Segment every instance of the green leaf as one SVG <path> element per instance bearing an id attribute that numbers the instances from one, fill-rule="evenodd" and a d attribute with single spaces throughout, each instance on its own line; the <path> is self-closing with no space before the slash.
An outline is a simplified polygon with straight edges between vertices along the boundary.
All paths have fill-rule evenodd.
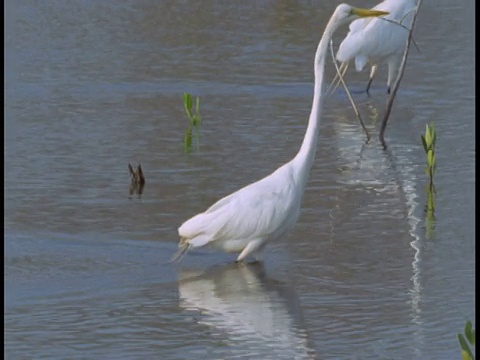
<path id="1" fill-rule="evenodd" d="M 468 340 L 470 333 L 471 335 L 472 325 L 472 324 L 470 320 L 468 320 L 465 325 L 464 331 L 465 335 L 467 338 Z"/>
<path id="2" fill-rule="evenodd" d="M 425 173 L 429 176 L 430 176 L 430 171 L 428 166 L 425 166 L 424 171 L 425 169 Z"/>
<path id="3" fill-rule="evenodd" d="M 192 104 L 192 99 L 190 94 L 188 93 L 184 93 L 183 98 L 183 100 L 185 111 L 188 117 L 191 118 L 192 116 L 191 112 Z"/>
<path id="4" fill-rule="evenodd" d="M 434 149 L 436 142 L 436 131 L 435 126 L 433 122 L 431 122 L 431 126 L 430 126 L 432 138 L 432 146 Z"/>
<path id="5" fill-rule="evenodd" d="M 192 131 L 191 127 L 188 127 L 185 133 L 184 138 L 184 148 L 186 153 L 190 153 L 191 152 L 192 142 Z"/>
<path id="6" fill-rule="evenodd" d="M 426 123 L 426 128 L 425 137 L 426 143 L 428 147 L 429 148 L 430 148 L 432 139 L 429 125 L 427 124 Z"/>
<path id="7" fill-rule="evenodd" d="M 196 113 L 199 114 L 200 99 L 198 96 L 196 99 Z"/>
<path id="8" fill-rule="evenodd" d="M 197 132 L 199 131 L 200 121 L 199 117 L 196 115 L 194 115 L 193 120 L 192 122 L 194 127 Z"/>
<path id="9" fill-rule="evenodd" d="M 197 149 L 199 146 L 199 127 L 201 123 L 201 118 L 199 112 L 200 102 L 200 98 L 196 96 L 196 113 L 192 115 L 192 110 L 193 102 L 191 94 L 185 92 L 183 95 L 183 100 L 185 111 L 190 121 L 190 125 L 187 129 L 184 136 L 184 144 L 185 152 L 187 153 L 191 152 L 192 148 L 193 136 L 193 128 L 195 128 L 195 135 L 197 142 Z"/>
<path id="10" fill-rule="evenodd" d="M 462 360 L 473 360 L 466 351 L 462 350 L 461 352 L 462 356 Z"/>
<path id="11" fill-rule="evenodd" d="M 183 101 L 186 107 L 186 108 L 191 109 L 192 107 L 192 99 L 191 94 L 187 93 L 184 93 L 183 97 Z"/>
<path id="12" fill-rule="evenodd" d="M 472 324 L 470 320 L 468 320 L 465 326 L 465 328 L 464 332 L 467 339 L 470 343 L 470 344 L 475 345 L 474 337 L 474 333 L 472 333 Z"/>
<path id="13" fill-rule="evenodd" d="M 430 149 L 429 148 L 427 155 L 427 161 L 430 168 L 433 166 L 434 156 L 433 151 Z"/>
<path id="14" fill-rule="evenodd" d="M 423 146 L 425 153 L 429 152 L 428 151 L 428 147 L 424 136 L 422 135 L 421 134 L 421 138 Z"/>
<path id="15" fill-rule="evenodd" d="M 192 119 L 192 125 L 197 128 L 200 126 L 201 121 L 200 116 L 196 115 L 194 115 Z"/>
<path id="16" fill-rule="evenodd" d="M 473 355 L 463 335 L 461 334 L 457 334 L 457 338 L 463 351 L 467 352 L 471 359 L 473 359 Z M 463 354 L 462 355 L 463 357 Z"/>

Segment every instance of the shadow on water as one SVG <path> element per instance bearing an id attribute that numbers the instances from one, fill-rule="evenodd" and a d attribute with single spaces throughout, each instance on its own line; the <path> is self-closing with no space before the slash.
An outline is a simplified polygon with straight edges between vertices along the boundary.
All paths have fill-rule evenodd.
<path id="1" fill-rule="evenodd" d="M 295 291 L 287 284 L 269 277 L 266 272 L 263 264 L 252 264 L 235 263 L 224 266 L 214 266 L 204 271 L 182 270 L 179 274 L 179 303 L 181 308 L 199 313 L 195 317 L 198 324 L 207 326 L 213 335 L 226 338 L 229 344 L 228 350 L 229 356 L 238 355 L 254 355 L 258 358 L 280 358 L 311 359 L 316 358 L 316 354 L 310 341 L 303 322 L 299 301 Z"/>

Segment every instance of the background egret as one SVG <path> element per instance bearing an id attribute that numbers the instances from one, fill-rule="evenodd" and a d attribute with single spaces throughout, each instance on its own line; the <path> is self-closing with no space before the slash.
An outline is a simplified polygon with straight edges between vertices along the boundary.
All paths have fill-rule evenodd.
<path id="1" fill-rule="evenodd" d="M 258 181 L 248 185 L 215 203 L 204 212 L 193 217 L 182 224 L 178 230 L 180 238 L 179 249 L 172 259 L 177 260 L 191 248 L 203 246 L 208 244 L 227 252 L 240 252 L 237 261 L 241 261 L 251 254 L 258 260 L 264 247 L 267 242 L 278 238 L 286 232 L 297 220 L 299 213 L 301 201 L 305 186 L 316 152 L 319 125 L 323 101 L 322 92 L 325 60 L 329 42 L 335 30 L 340 26 L 360 17 L 381 16 L 388 12 L 355 8 L 345 4 L 341 4 L 335 10 L 326 27 L 315 54 L 314 67 L 315 80 L 313 102 L 307 129 L 301 147 L 293 159 L 280 167 L 271 174 Z"/>
<path id="2" fill-rule="evenodd" d="M 361 71 L 368 62 L 372 64 L 369 79 L 366 90 L 368 94 L 373 79 L 379 65 L 385 63 L 388 65 L 387 93 L 390 93 L 390 90 L 401 61 L 413 15 L 413 11 L 416 6 L 416 0 L 385 0 L 371 9 L 382 10 L 389 13 L 385 18 L 402 24 L 404 27 L 382 19 L 358 19 L 352 22 L 349 27 L 349 32 L 340 45 L 336 55 L 337 60 L 343 63 L 342 65 L 345 71 L 348 62 L 355 58 L 355 66 L 357 71 Z"/>

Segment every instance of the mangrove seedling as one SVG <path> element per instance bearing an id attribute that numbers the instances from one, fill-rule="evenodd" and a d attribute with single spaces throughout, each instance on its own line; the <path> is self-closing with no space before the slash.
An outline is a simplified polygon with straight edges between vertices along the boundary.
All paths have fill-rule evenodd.
<path id="1" fill-rule="evenodd" d="M 457 338 L 461 346 L 462 360 L 474 360 L 474 356 L 469 344 L 472 346 L 475 346 L 475 331 L 476 330 L 472 329 L 472 324 L 470 320 L 466 323 L 464 330 L 464 334 L 459 333 L 458 335 L 457 333 Z"/>
<path id="2" fill-rule="evenodd" d="M 433 121 L 430 125 L 426 123 L 426 130 L 425 135 L 421 135 L 421 139 L 423 146 L 427 159 L 427 165 L 424 170 L 429 177 L 429 183 L 427 189 L 428 198 L 427 205 L 427 212 L 429 211 L 433 213 L 434 209 L 434 200 L 435 188 L 433 180 L 434 175 L 436 171 L 436 158 L 435 154 L 436 140 L 436 132 L 435 127 Z"/>
<path id="3" fill-rule="evenodd" d="M 426 123 L 426 130 L 425 135 L 421 135 L 421 140 L 427 159 L 427 166 L 425 166 L 425 171 L 429 178 L 429 182 L 426 187 L 427 199 L 426 208 L 425 206 L 426 214 L 425 224 L 426 232 L 426 238 L 429 239 L 432 237 L 435 220 L 434 212 L 435 208 L 435 188 L 433 178 L 436 171 L 436 158 L 435 154 L 436 140 L 436 133 L 433 121 L 430 125 Z"/>
<path id="4" fill-rule="evenodd" d="M 184 137 L 184 149 L 186 153 L 190 153 L 192 149 L 192 145 L 193 131 L 195 131 L 195 135 L 197 147 L 197 151 L 199 147 L 199 127 L 201 123 L 201 119 L 199 111 L 199 107 L 200 101 L 199 97 L 196 97 L 196 101 L 195 112 L 192 111 L 193 103 L 192 96 L 188 93 L 184 93 L 183 98 L 184 108 L 188 118 L 189 118 L 189 124 L 186 130 Z"/>

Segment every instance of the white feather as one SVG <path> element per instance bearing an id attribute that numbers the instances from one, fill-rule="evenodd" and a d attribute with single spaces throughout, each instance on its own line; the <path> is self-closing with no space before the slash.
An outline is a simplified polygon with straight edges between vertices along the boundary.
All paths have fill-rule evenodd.
<path id="1" fill-rule="evenodd" d="M 240 252 L 253 239 L 259 239 L 272 240 L 283 234 L 288 227 L 297 220 L 302 195 L 295 190 L 295 182 L 291 163 L 287 163 L 272 174 L 239 190 L 215 203 L 203 213 L 199 214 L 182 224 L 178 230 L 180 237 L 189 239 L 189 243 L 194 247 L 202 246 L 209 243 L 227 252 Z M 217 244 L 216 241 L 228 239 Z"/>
<path id="2" fill-rule="evenodd" d="M 413 12 L 416 5 L 416 0 L 385 0 L 371 9 L 388 11 L 390 13 L 381 19 L 377 18 L 368 18 L 355 20 L 350 25 L 350 31 L 340 45 L 336 55 L 337 60 L 341 62 L 348 62 L 355 58 L 356 71 L 361 71 L 369 61 L 373 66 L 384 63 L 388 64 L 389 70 L 389 74 L 387 83 L 389 87 L 392 85 L 393 77 L 399 66 L 405 46 L 409 28 L 413 17 Z M 385 18 L 402 24 L 405 28 L 384 20 Z M 372 79 L 375 72 L 374 68 L 373 72 Z"/>

